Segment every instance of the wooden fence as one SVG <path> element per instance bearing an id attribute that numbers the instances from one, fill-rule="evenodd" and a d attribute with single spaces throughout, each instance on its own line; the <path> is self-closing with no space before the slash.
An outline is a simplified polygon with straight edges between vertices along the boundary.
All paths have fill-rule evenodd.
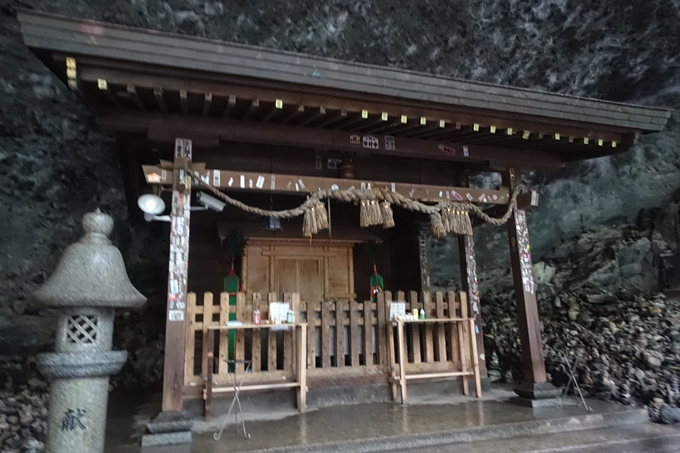
<path id="1" fill-rule="evenodd" d="M 217 304 L 212 293 L 204 293 L 202 305 L 198 305 L 196 294 L 188 294 L 185 363 L 185 387 L 203 387 L 203 376 L 208 376 L 202 352 L 207 349 L 203 332 L 206 321 L 216 325 L 224 325 L 232 312 L 239 321 L 251 322 L 254 309 L 260 309 L 262 320 L 268 319 L 269 302 L 280 301 L 289 302 L 299 321 L 308 323 L 307 350 L 308 386 L 345 385 L 360 382 L 385 382 L 395 377 L 395 370 L 390 370 L 390 354 L 395 354 L 392 345 L 393 325 L 388 321 L 390 301 L 405 301 L 407 310 L 424 309 L 428 318 L 467 317 L 467 303 L 464 293 L 422 293 L 419 298 L 417 293 L 385 292 L 374 302 L 341 301 L 311 302 L 300 301 L 298 293 L 286 293 L 280 297 L 275 293 L 255 294 L 235 293 L 236 305 L 229 305 L 229 293 L 221 293 Z M 410 325 L 406 333 L 407 357 L 406 370 L 409 374 L 461 369 L 461 357 L 466 366 L 470 366 L 470 332 L 459 332 L 456 325 Z M 235 336 L 234 354 L 236 359 L 252 360 L 252 373 L 247 379 L 250 384 L 281 382 L 294 379 L 295 362 L 293 329 L 285 331 L 240 331 L 230 334 Z M 216 385 L 227 385 L 230 381 L 228 370 L 227 332 L 222 331 L 215 339 L 215 354 L 216 360 L 213 378 Z M 235 370 L 237 375 L 243 371 L 242 365 Z"/>

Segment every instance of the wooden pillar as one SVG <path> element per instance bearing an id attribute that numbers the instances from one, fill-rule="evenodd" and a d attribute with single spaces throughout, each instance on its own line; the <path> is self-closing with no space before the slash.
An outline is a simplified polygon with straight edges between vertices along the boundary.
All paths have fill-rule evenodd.
<path id="1" fill-rule="evenodd" d="M 458 235 L 458 246 L 461 277 L 462 290 L 467 293 L 469 303 L 468 312 L 475 322 L 475 335 L 478 353 L 480 375 L 483 377 L 488 377 L 486 362 L 482 322 L 481 306 L 479 296 L 478 282 L 476 270 L 476 264 L 474 240 L 474 235 L 467 236 Z M 469 187 L 469 178 L 468 174 L 459 174 L 457 179 L 461 187 Z"/>
<path id="2" fill-rule="evenodd" d="M 460 263 L 462 289 L 468 294 L 469 308 L 468 312 L 470 317 L 474 318 L 474 329 L 478 354 L 479 364 L 479 369 L 481 377 L 487 377 L 486 359 L 484 349 L 481 307 L 479 298 L 478 281 L 476 271 L 476 264 L 474 244 L 474 236 L 469 236 L 459 235 L 458 240 Z"/>
<path id="3" fill-rule="evenodd" d="M 532 271 L 531 251 L 525 211 L 516 209 L 507 224 L 517 312 L 517 318 L 521 344 L 522 360 L 524 376 L 522 384 L 514 389 L 521 399 L 535 400 L 559 396 L 559 390 L 546 382 L 545 366 L 534 281 Z M 503 183 L 512 191 L 521 181 L 520 175 L 512 168 L 503 174 Z"/>
<path id="4" fill-rule="evenodd" d="M 184 361 L 187 285 L 189 250 L 191 187 L 191 177 L 188 170 L 192 157 L 192 140 L 178 138 L 175 142 L 174 169 L 174 176 L 172 197 L 169 266 L 165 345 L 162 412 L 183 410 Z"/>

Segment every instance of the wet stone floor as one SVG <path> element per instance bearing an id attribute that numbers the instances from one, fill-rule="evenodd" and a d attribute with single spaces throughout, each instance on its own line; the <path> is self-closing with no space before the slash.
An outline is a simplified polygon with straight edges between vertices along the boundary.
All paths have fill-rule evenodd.
<path id="1" fill-rule="evenodd" d="M 641 438 L 660 439 L 680 434 L 676 428 L 649 424 L 640 410 L 615 404 L 589 401 L 594 413 L 589 414 L 571 401 L 561 407 L 533 409 L 512 405 L 506 402 L 508 392 L 495 391 L 481 400 L 458 396 L 445 399 L 423 399 L 404 406 L 394 403 L 377 403 L 313 409 L 303 414 L 290 410 L 247 414 L 246 427 L 252 438 L 246 440 L 240 432 L 236 434 L 233 415 L 220 441 L 214 441 L 213 436 L 224 418 L 216 415 L 209 423 L 199 420 L 195 423 L 192 445 L 140 449 L 139 442 L 146 423 L 159 411 L 158 396 L 133 398 L 111 397 L 106 453 L 136 452 L 205 453 L 272 451 L 386 451 L 402 449 L 407 444 L 416 451 L 441 452 L 560 451 L 564 450 L 527 450 L 527 444 L 563 446 L 573 444 L 577 451 L 592 451 L 577 446 L 589 439 L 596 445 L 612 445 L 612 452 L 621 453 L 628 450 L 616 448 L 616 442 L 627 439 L 634 443 Z M 477 442 L 450 446 L 432 446 L 456 432 L 454 442 L 473 440 Z M 626 426 L 602 429 L 602 419 L 625 420 Z M 584 428 L 583 423 L 592 423 L 592 431 L 573 431 Z M 631 451 L 654 451 L 649 443 L 644 449 Z M 408 441 L 417 438 L 423 443 Z M 680 445 L 676 437 L 673 445 Z"/>

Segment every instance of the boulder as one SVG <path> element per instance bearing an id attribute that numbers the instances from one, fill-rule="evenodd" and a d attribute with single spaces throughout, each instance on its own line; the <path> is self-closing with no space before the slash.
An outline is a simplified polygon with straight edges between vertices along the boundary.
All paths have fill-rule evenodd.
<path id="1" fill-rule="evenodd" d="M 551 283 L 552 280 L 556 272 L 556 268 L 548 265 L 544 262 L 538 262 L 532 266 L 533 275 L 536 283 L 543 285 Z"/>

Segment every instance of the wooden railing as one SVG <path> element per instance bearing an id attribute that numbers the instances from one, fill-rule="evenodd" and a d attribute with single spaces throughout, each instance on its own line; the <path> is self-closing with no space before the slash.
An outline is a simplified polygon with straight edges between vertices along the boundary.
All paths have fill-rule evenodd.
<path id="1" fill-rule="evenodd" d="M 301 302 L 298 293 L 286 293 L 280 297 L 275 293 L 255 294 L 235 293 L 235 305 L 229 305 L 229 293 L 220 293 L 219 301 L 215 301 L 212 293 L 204 293 L 202 305 L 198 305 L 195 293 L 188 294 L 187 315 L 187 338 L 185 356 L 185 386 L 203 388 L 203 378 L 207 373 L 203 352 L 207 349 L 204 325 L 225 325 L 231 312 L 238 320 L 251 322 L 254 309 L 260 309 L 262 320 L 268 319 L 269 302 L 280 301 L 289 302 L 297 320 L 308 324 L 307 347 L 307 372 L 309 387 L 329 385 L 349 385 L 360 382 L 385 383 L 394 376 L 389 355 L 394 353 L 389 330 L 394 328 L 389 320 L 389 301 L 404 301 L 408 310 L 424 308 L 427 318 L 467 317 L 467 303 L 464 293 L 422 293 L 419 298 L 417 293 L 386 292 L 379 296 L 377 302 L 338 301 L 316 302 Z M 459 333 L 457 325 L 410 325 L 406 331 L 407 357 L 406 371 L 410 374 L 462 369 L 460 360 L 469 368 L 470 362 L 469 326 Z M 247 379 L 250 384 L 281 382 L 294 379 L 295 362 L 293 330 L 285 331 L 238 331 L 235 336 L 234 358 L 252 360 L 252 373 Z M 216 385 L 226 385 L 230 382 L 228 374 L 227 332 L 221 332 L 216 336 L 214 349 L 216 360 L 213 378 Z M 235 369 L 237 375 L 243 372 L 242 364 Z"/>

